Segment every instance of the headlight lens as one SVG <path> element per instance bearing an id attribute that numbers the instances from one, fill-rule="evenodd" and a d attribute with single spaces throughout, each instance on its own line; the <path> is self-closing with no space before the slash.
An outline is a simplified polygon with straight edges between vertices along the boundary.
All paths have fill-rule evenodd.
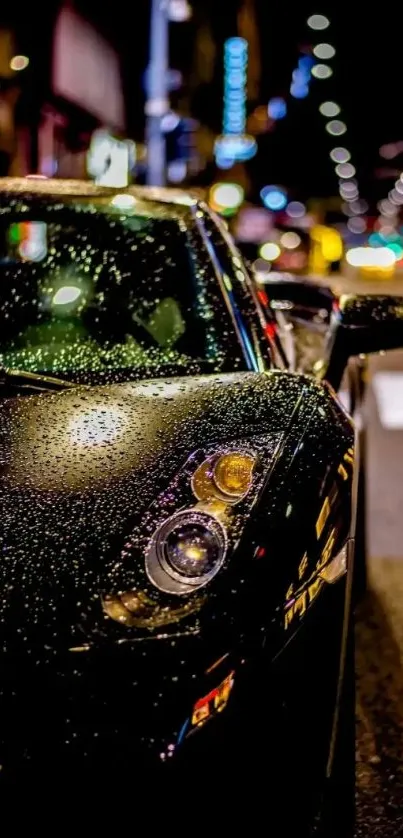
<path id="1" fill-rule="evenodd" d="M 163 591 L 175 594 L 187 594 L 206 584 L 218 572 L 224 560 L 227 547 L 227 538 L 225 529 L 218 519 L 207 513 L 196 509 L 192 509 L 174 515 L 162 524 L 152 538 L 146 556 L 146 570 L 150 581 Z"/>
<path id="2" fill-rule="evenodd" d="M 228 504 L 234 504 L 242 500 L 252 487 L 254 471 L 256 466 L 257 458 L 250 453 L 239 451 L 232 451 L 204 461 L 195 472 L 192 479 L 192 490 L 199 501 L 206 501 L 212 499 L 218 499 Z"/>
<path id="3" fill-rule="evenodd" d="M 215 465 L 213 473 L 213 479 L 218 489 L 226 495 L 238 499 L 244 496 L 248 491 L 252 485 L 253 471 L 255 464 L 255 458 L 248 454 L 236 452 L 221 455 Z"/>
<path id="4" fill-rule="evenodd" d="M 175 571 L 191 578 L 203 576 L 213 570 L 220 557 L 221 543 L 215 532 L 198 522 L 185 522 L 178 525 L 172 530 L 167 537 L 165 545 L 165 556 L 168 564 Z"/>

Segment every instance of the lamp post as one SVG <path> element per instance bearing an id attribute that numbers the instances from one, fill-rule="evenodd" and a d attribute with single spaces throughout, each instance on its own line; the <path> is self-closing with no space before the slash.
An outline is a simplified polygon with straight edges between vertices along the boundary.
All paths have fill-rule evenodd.
<path id="1" fill-rule="evenodd" d="M 152 0 L 151 9 L 150 34 L 150 56 L 147 77 L 147 98 L 145 108 L 146 119 L 147 173 L 146 177 L 148 185 L 163 186 L 166 182 L 166 147 L 165 138 L 160 121 L 169 108 L 168 90 L 169 48 L 168 38 L 169 18 L 169 0 Z"/>

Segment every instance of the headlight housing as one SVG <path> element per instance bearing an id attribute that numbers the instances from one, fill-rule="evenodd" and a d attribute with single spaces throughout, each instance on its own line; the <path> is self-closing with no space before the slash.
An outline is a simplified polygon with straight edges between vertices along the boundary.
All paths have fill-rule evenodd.
<path id="1" fill-rule="evenodd" d="M 253 508 L 257 502 L 265 483 L 271 462 L 283 439 L 283 433 L 273 435 L 255 437 L 228 445 L 214 444 L 194 452 L 162 493 L 157 496 L 144 516 L 142 522 L 127 539 L 120 558 L 108 575 L 113 591 L 109 588 L 108 596 L 123 602 L 123 597 L 138 596 L 141 590 L 153 601 L 158 614 L 162 608 L 167 623 L 179 612 L 174 600 L 178 596 L 186 597 L 201 592 L 227 564 L 237 547 Z M 155 599 L 158 590 L 169 597 L 164 605 L 162 598 Z M 195 607 L 200 598 L 191 597 Z"/>

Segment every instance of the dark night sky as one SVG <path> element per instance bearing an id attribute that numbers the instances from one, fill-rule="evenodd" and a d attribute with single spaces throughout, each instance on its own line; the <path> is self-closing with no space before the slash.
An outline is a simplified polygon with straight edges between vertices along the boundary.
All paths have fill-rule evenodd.
<path id="1" fill-rule="evenodd" d="M 337 181 L 328 153 L 333 144 L 347 145 L 351 151 L 362 195 L 375 199 L 386 194 L 393 182 L 375 180 L 374 170 L 382 164 L 377 151 L 382 143 L 403 139 L 401 34 L 403 19 L 403 11 L 385 4 L 371 7 L 363 3 L 335 3 L 313 4 L 304 0 L 293 7 L 290 2 L 272 3 L 267 0 L 257 0 L 263 64 L 261 100 L 264 104 L 270 96 L 287 92 L 292 70 L 296 65 L 300 46 L 316 39 L 332 43 L 338 52 L 331 62 L 335 72 L 330 80 L 313 80 L 309 97 L 301 101 L 291 100 L 287 118 L 278 124 L 275 132 L 260 139 L 259 155 L 252 164 L 257 187 L 269 183 L 284 183 L 298 196 L 336 194 Z M 93 0 L 77 0 L 76 4 L 118 48 L 123 66 L 128 104 L 129 128 L 139 137 L 143 126 L 141 71 L 147 60 L 149 0 L 133 0 L 130 9 L 125 3 L 103 4 Z M 22 46 L 40 62 L 46 35 L 58 3 L 53 0 L 41 0 L 41 5 L 26 3 L 26 14 L 21 15 L 21 4 L 18 5 Z M 215 28 L 222 38 L 234 33 L 233 24 L 238 0 L 193 0 L 194 4 L 215 16 Z M 320 101 L 333 99 L 342 106 L 342 116 L 348 127 L 348 133 L 335 142 L 325 131 L 325 119 L 317 112 Z M 189 32 L 183 24 L 174 24 L 186 34 L 181 43 L 178 29 L 175 36 L 172 66 L 186 64 L 191 43 Z M 331 28 L 316 34 L 306 26 L 306 18 L 313 13 L 327 14 L 331 21 Z M 210 108 L 218 121 L 221 93 L 217 86 L 216 94 L 210 96 Z"/>

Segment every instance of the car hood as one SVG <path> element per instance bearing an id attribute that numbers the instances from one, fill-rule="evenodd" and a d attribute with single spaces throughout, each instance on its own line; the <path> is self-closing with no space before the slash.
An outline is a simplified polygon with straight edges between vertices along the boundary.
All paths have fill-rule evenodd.
<path id="1" fill-rule="evenodd" d="M 307 417 L 323 395 L 323 388 L 304 377 L 274 371 L 263 375 L 245 373 L 229 375 L 163 380 L 67 390 L 59 393 L 7 399 L 0 402 L 0 523 L 2 558 L 0 569 L 0 617 L 4 642 L 20 637 L 30 643 L 43 642 L 45 634 L 51 644 L 62 639 L 71 644 L 78 626 L 91 606 L 99 610 L 100 579 L 116 561 L 130 532 L 142 526 L 142 516 L 157 494 L 165 488 L 193 451 L 208 444 L 229 443 L 256 434 L 277 434 L 288 429 L 296 405 L 303 394 Z"/>

